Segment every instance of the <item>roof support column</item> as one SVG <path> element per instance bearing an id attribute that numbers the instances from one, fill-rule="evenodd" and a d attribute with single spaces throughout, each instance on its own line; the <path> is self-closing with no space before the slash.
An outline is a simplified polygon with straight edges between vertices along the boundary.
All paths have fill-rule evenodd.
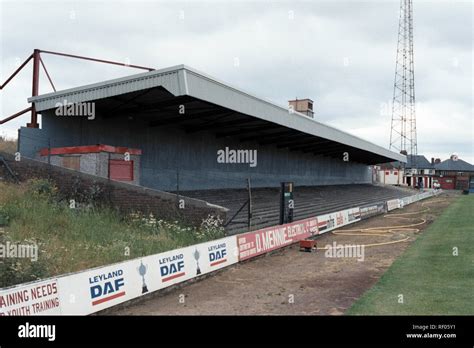
<path id="1" fill-rule="evenodd" d="M 39 79 L 40 57 L 40 50 L 36 49 L 35 48 L 33 55 L 33 69 L 32 92 L 32 96 L 38 96 L 39 88 Z M 32 128 L 39 128 L 39 125 L 37 121 L 37 114 L 36 110 L 35 105 L 36 104 L 32 103 L 31 112 L 31 122 L 27 123 L 27 127 Z"/>

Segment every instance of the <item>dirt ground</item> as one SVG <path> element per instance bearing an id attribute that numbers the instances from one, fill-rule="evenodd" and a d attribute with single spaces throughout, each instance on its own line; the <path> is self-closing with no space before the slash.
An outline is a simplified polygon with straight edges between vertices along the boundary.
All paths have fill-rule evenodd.
<path id="1" fill-rule="evenodd" d="M 420 222 L 417 217 L 425 218 L 428 222 L 418 227 L 420 232 L 398 232 L 385 236 L 350 236 L 334 235 L 330 231 L 317 239 L 319 248 L 335 242 L 339 244 L 368 244 L 398 240 L 409 237 L 408 241 L 380 246 L 366 247 L 363 261 L 348 257 L 338 258 L 326 258 L 324 249 L 309 253 L 300 251 L 296 245 L 260 258 L 237 265 L 208 278 L 130 306 L 108 313 L 114 315 L 341 315 L 367 290 L 372 287 L 393 262 L 434 220 L 458 196 L 451 194 L 443 194 L 438 197 L 415 203 L 405 208 L 389 212 L 395 214 L 419 211 L 430 207 L 429 211 L 419 214 L 409 215 L 414 220 L 388 219 L 381 215 L 337 230 L 399 225 Z"/>

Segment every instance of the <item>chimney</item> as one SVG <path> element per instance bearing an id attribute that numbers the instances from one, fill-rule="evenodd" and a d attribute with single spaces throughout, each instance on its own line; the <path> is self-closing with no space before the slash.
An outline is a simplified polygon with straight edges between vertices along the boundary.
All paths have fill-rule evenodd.
<path id="1" fill-rule="evenodd" d="M 437 164 L 441 163 L 441 162 L 440 158 L 436 158 L 435 160 L 435 164 Z"/>
<path id="2" fill-rule="evenodd" d="M 305 99 L 297 99 L 297 98 L 294 100 L 290 100 L 289 103 L 289 109 L 291 113 L 291 110 L 296 111 L 305 115 L 311 118 L 314 118 L 313 104 L 312 100 L 307 98 Z"/>
<path id="3" fill-rule="evenodd" d="M 433 165 L 435 163 L 435 159 L 433 158 L 431 158 L 431 164 Z"/>

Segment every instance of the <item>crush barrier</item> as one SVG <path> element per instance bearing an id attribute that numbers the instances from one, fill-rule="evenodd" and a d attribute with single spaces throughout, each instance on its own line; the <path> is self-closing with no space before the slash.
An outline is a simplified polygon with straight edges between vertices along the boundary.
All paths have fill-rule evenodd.
<path id="1" fill-rule="evenodd" d="M 267 253 L 287 246 L 309 237 L 316 236 L 355 222 L 402 207 L 420 200 L 428 198 L 441 192 L 433 190 L 411 196 L 344 210 L 298 221 L 283 225 L 279 225 L 203 243 L 78 272 L 5 288 L 0 290 L 0 315 L 88 315 L 165 288 Z"/>

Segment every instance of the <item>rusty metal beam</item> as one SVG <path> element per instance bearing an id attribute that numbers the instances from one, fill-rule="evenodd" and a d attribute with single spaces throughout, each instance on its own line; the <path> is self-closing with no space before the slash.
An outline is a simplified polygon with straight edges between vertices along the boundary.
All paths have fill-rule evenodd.
<path id="1" fill-rule="evenodd" d="M 48 79 L 55 93 L 56 91 L 56 89 L 48 72 L 43 61 L 40 55 L 40 58 L 39 59 L 44 71 L 45 72 Z"/>
<path id="2" fill-rule="evenodd" d="M 0 90 L 1 90 L 9 83 L 28 62 L 33 58 L 33 54 L 32 54 L 20 65 L 10 77 L 6 80 L 4 84 L 0 85 Z"/>
<path id="3" fill-rule="evenodd" d="M 42 53 L 85 60 L 133 68 L 151 71 L 156 69 L 141 66 L 128 64 L 112 61 L 88 57 L 57 52 L 34 49 L 33 54 L 28 57 L 0 87 L 0 91 L 27 65 L 29 61 L 33 59 L 32 97 L 39 95 L 39 83 L 40 65 L 42 66 L 53 89 L 56 93 L 56 89 L 42 59 L 40 54 Z M 11 116 L 0 121 L 0 124 L 5 123 L 26 112 L 31 110 L 31 121 L 27 123 L 27 127 L 34 128 L 38 128 L 39 126 L 37 119 L 37 111 L 33 102 L 32 106 Z"/>
<path id="4" fill-rule="evenodd" d="M 156 69 L 141 66 L 128 64 L 112 61 L 94 58 L 82 56 L 63 53 L 50 51 L 40 50 L 41 53 L 43 53 L 61 56 L 79 59 L 98 62 L 127 67 L 134 68 L 151 71 L 155 70 Z"/>
<path id="5" fill-rule="evenodd" d="M 2 120 L 0 120 L 0 124 L 3 124 L 25 113 L 29 111 L 31 111 L 32 107 L 29 107 L 13 115 Z"/>
<path id="6" fill-rule="evenodd" d="M 33 97 L 38 95 L 39 89 L 39 79 L 40 57 L 40 50 L 36 49 L 35 48 L 33 55 L 33 67 L 32 90 L 32 95 Z M 32 128 L 39 128 L 39 125 L 37 121 L 37 114 L 36 109 L 34 103 L 32 103 L 31 112 L 31 122 L 27 123 L 27 127 Z"/>

